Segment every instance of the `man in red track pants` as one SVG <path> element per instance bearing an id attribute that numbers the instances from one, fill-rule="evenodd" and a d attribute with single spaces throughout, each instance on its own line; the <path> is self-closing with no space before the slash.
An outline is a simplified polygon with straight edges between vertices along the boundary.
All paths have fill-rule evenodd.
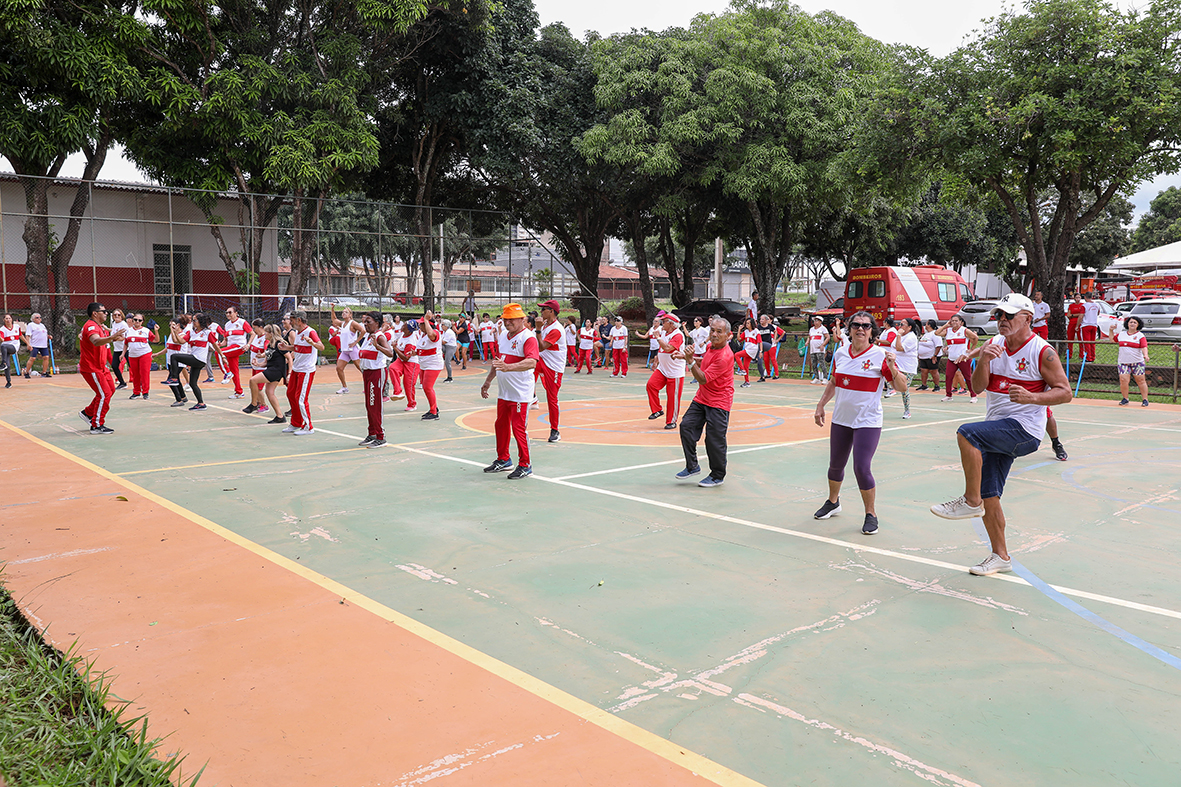
<path id="1" fill-rule="evenodd" d="M 680 319 L 671 313 L 666 313 L 663 318 L 663 334 L 657 337 L 659 348 L 654 369 L 646 385 L 646 389 L 651 413 L 648 420 L 655 420 L 663 414 L 666 418 L 665 429 L 670 430 L 676 428 L 685 377 L 685 361 L 683 355 L 684 335 L 680 330 Z M 666 392 L 666 408 L 661 410 L 659 394 L 662 387 Z"/>
<path id="2" fill-rule="evenodd" d="M 124 338 L 126 330 L 122 329 L 110 335 L 103 325 L 109 312 L 98 302 L 87 305 L 88 320 L 83 328 L 80 340 L 80 354 L 79 372 L 96 394 L 88 406 L 80 412 L 81 417 L 90 424 L 90 434 L 104 435 L 113 433 L 113 429 L 105 426 L 105 417 L 109 410 L 115 386 L 110 370 L 110 363 L 112 359 L 111 344 Z"/>
<path id="3" fill-rule="evenodd" d="M 543 324 L 539 331 L 540 361 L 535 368 L 546 393 L 550 430 L 548 442 L 560 442 L 558 393 L 561 386 L 565 365 L 565 353 L 566 334 L 564 329 L 558 321 L 560 306 L 556 300 L 549 300 L 538 305 Z"/>
<path id="4" fill-rule="evenodd" d="M 508 303 L 504 308 L 502 317 L 505 327 L 498 340 L 499 357 L 493 359 L 491 368 L 481 388 L 481 397 L 487 399 L 493 378 L 498 380 L 497 414 L 495 424 L 497 459 L 483 471 L 491 473 L 509 470 L 513 464 L 510 457 L 510 436 L 516 439 L 518 450 L 518 465 L 508 477 L 511 481 L 524 478 L 532 474 L 528 443 L 527 424 L 528 414 L 535 390 L 534 370 L 540 355 L 537 339 L 526 327 L 526 315 L 518 303 Z"/>

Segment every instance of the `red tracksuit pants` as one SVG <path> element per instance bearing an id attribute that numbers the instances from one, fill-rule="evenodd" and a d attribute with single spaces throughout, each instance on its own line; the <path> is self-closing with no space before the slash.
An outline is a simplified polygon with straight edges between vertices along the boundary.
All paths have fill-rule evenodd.
<path id="1" fill-rule="evenodd" d="M 246 347 L 234 346 L 231 345 L 222 350 L 228 365 L 228 371 L 232 376 L 236 394 L 242 394 L 243 390 L 240 378 L 240 373 L 239 358 L 243 353 Z"/>
<path id="2" fill-rule="evenodd" d="M 563 372 L 557 372 L 549 368 L 543 361 L 539 361 L 535 377 L 539 377 L 545 390 L 548 410 L 549 424 L 550 428 L 554 430 L 559 429 L 559 407 L 558 396 L 562 380 Z"/>
<path id="3" fill-rule="evenodd" d="M 613 374 L 626 375 L 628 370 L 628 348 L 612 348 Z"/>
<path id="4" fill-rule="evenodd" d="M 151 353 L 147 353 L 137 357 L 128 357 L 128 363 L 129 373 L 132 379 L 133 389 L 133 393 L 137 395 L 147 395 L 149 391 L 149 377 L 150 371 Z"/>
<path id="5" fill-rule="evenodd" d="M 438 414 L 438 408 L 435 390 L 435 383 L 438 377 L 442 374 L 442 370 L 420 369 L 420 373 L 422 382 L 422 388 L 427 399 L 429 412 Z"/>
<path id="6" fill-rule="evenodd" d="M 287 398 L 292 412 L 290 425 L 295 428 L 313 428 L 310 416 L 309 397 L 316 372 L 297 372 L 293 371 L 288 374 L 287 391 Z"/>
<path id="7" fill-rule="evenodd" d="M 580 349 L 577 353 L 577 358 L 576 373 L 580 371 L 584 363 L 586 364 L 588 374 L 592 374 L 592 348 Z"/>
<path id="8" fill-rule="evenodd" d="M 403 362 L 400 360 L 394 360 L 387 368 L 387 374 L 391 387 L 392 393 L 397 396 L 402 394 L 402 386 Z"/>
<path id="9" fill-rule="evenodd" d="M 952 396 L 952 384 L 957 370 L 961 373 L 971 396 L 976 396 L 972 382 L 972 375 L 971 360 L 966 360 L 954 361 L 948 360 L 946 365 L 945 386 L 945 396 Z"/>
<path id="10" fill-rule="evenodd" d="M 368 421 L 368 435 L 380 439 L 384 439 L 384 435 L 382 423 L 383 415 L 382 405 L 383 369 L 362 369 L 362 376 L 366 410 Z"/>
<path id="11" fill-rule="evenodd" d="M 510 461 L 510 435 L 516 441 L 520 466 L 530 466 L 530 459 L 528 443 L 527 422 L 531 402 L 515 402 L 498 399 L 495 427 L 497 458 L 502 461 Z"/>
<path id="12" fill-rule="evenodd" d="M 685 377 L 668 378 L 658 369 L 653 372 L 646 385 L 646 389 L 650 408 L 650 412 L 654 413 L 664 409 L 667 424 L 672 424 L 678 419 L 680 402 Z M 659 395 L 662 388 L 666 391 L 667 405 L 663 409 L 660 405 L 660 399 Z"/>
<path id="13" fill-rule="evenodd" d="M 417 403 L 415 393 L 415 389 L 420 370 L 418 362 L 404 361 L 402 368 L 402 379 L 403 389 L 406 396 L 408 408 L 416 407 Z"/>
<path id="14" fill-rule="evenodd" d="M 110 370 L 104 369 L 97 372 L 91 371 L 83 373 L 84 378 L 96 395 L 82 413 L 90 419 L 91 428 L 105 425 L 105 418 L 110 408 L 111 398 L 114 393 L 115 385 Z"/>
<path id="15" fill-rule="evenodd" d="M 1099 333 L 1098 326 L 1083 325 L 1081 328 L 1081 336 L 1083 341 L 1082 348 L 1082 352 L 1087 362 L 1095 362 L 1095 343 Z"/>

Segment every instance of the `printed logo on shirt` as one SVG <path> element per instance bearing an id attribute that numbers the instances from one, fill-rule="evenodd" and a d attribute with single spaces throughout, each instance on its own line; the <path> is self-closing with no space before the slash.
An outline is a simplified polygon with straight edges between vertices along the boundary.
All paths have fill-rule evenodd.
<path id="1" fill-rule="evenodd" d="M 1023 372 L 1027 370 L 1028 366 L 1027 359 L 1023 358 L 1018 361 L 1016 366 L 1017 370 Z"/>
<path id="2" fill-rule="evenodd" d="M 869 358 L 863 362 L 862 367 L 863 370 L 868 370 L 871 368 L 872 362 Z"/>

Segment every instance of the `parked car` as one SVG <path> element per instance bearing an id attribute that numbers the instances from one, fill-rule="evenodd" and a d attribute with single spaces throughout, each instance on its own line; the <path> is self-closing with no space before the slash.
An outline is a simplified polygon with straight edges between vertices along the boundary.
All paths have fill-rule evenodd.
<path id="1" fill-rule="evenodd" d="M 1130 314 L 1143 320 L 1143 333 L 1149 340 L 1174 341 L 1181 340 L 1181 298 L 1164 298 L 1153 300 L 1137 302 Z"/>
<path id="2" fill-rule="evenodd" d="M 715 315 L 720 315 L 729 321 L 733 329 L 737 330 L 741 326 L 746 315 L 746 305 L 739 302 L 725 299 L 705 299 L 692 301 L 687 306 L 671 310 L 675 315 L 691 328 L 695 317 L 702 317 L 704 321 Z"/>
<path id="3" fill-rule="evenodd" d="M 995 335 L 998 331 L 997 321 L 992 315 L 992 311 L 1000 301 L 996 299 L 984 299 L 968 302 L 956 313 L 963 321 L 966 327 L 978 335 Z"/>
<path id="4" fill-rule="evenodd" d="M 823 309 L 816 309 L 809 312 L 805 315 L 809 323 L 813 316 L 820 316 L 824 320 L 826 324 L 835 316 L 844 316 L 844 297 L 840 297 L 833 301 L 831 305 Z"/>
<path id="5" fill-rule="evenodd" d="M 1116 313 L 1125 316 L 1130 313 L 1132 309 L 1137 303 L 1137 301 L 1125 301 L 1114 305 L 1114 309 Z"/>
<path id="6" fill-rule="evenodd" d="M 1100 311 L 1098 317 L 1099 328 L 1102 336 L 1108 336 L 1112 335 L 1113 331 L 1117 333 L 1123 328 L 1122 324 L 1124 319 L 1127 315 L 1116 311 L 1114 307 L 1104 301 L 1096 299 L 1094 302 L 1098 304 Z"/>
<path id="7" fill-rule="evenodd" d="M 423 301 L 422 297 L 416 295 L 412 296 L 406 292 L 393 293 L 394 300 L 403 305 L 421 305 Z"/>
<path id="8" fill-rule="evenodd" d="M 355 310 L 366 308 L 366 304 L 356 297 L 343 295 L 331 295 L 327 296 L 313 296 L 300 302 L 298 308 L 310 312 L 329 312 L 333 304 L 338 311 L 345 307 Z"/>
<path id="9" fill-rule="evenodd" d="M 862 310 L 870 312 L 877 320 L 913 318 L 921 320 L 935 319 L 942 323 L 957 313 L 968 301 L 975 300 L 971 289 L 958 273 L 939 265 L 921 265 L 912 267 L 888 266 L 861 268 L 850 271 L 845 291 L 844 312 L 847 316 Z"/>

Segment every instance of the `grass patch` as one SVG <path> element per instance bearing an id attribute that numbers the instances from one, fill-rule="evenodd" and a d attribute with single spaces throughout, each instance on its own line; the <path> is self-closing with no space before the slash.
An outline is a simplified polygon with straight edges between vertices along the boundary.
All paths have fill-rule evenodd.
<path id="1" fill-rule="evenodd" d="M 201 776 L 182 777 L 180 755 L 173 754 L 158 760 L 155 750 L 163 741 L 149 736 L 145 716 L 127 717 L 124 706 L 107 707 L 112 696 L 106 673 L 95 674 L 72 649 L 63 654 L 47 644 L 22 615 L 6 589 L 0 583 L 0 708 L 0 774 L 10 787 L 78 787 L 128 785 L 139 787 L 193 787 Z"/>

